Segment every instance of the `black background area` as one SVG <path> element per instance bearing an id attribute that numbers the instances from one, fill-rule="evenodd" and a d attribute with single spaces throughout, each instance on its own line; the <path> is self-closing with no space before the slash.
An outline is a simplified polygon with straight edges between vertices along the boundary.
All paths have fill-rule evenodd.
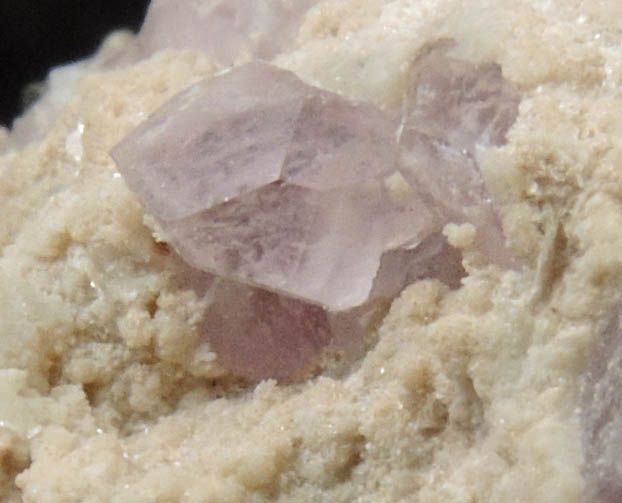
<path id="1" fill-rule="evenodd" d="M 142 22 L 149 0 L 0 0 L 0 123 L 8 127 L 24 107 L 24 89 L 28 84 L 44 80 L 51 67 L 88 56 L 94 52 L 107 34 L 114 29 L 125 27 L 136 31 Z"/>

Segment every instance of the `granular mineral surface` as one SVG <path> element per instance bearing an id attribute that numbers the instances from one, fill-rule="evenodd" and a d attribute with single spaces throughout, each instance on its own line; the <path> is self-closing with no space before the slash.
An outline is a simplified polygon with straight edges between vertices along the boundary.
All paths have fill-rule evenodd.
<path id="1" fill-rule="evenodd" d="M 622 281 L 622 64 L 621 5 L 619 1 L 346 0 L 280 4 L 289 14 L 272 17 L 280 3 L 255 2 L 241 13 L 240 2 L 208 2 L 203 14 L 220 16 L 217 43 L 193 24 L 206 16 L 183 14 L 200 3 L 154 2 L 147 23 L 177 22 L 175 34 L 156 28 L 156 36 L 113 34 L 92 59 L 53 72 L 48 92 L 0 141 L 0 500 L 12 503 L 137 501 L 361 502 L 617 503 L 619 499 L 619 310 Z M 136 183 L 109 153 L 184 93 L 230 79 L 260 57 L 263 67 L 292 77 L 285 89 L 302 86 L 342 104 L 340 118 L 354 102 L 397 123 L 398 169 L 381 170 L 382 189 L 396 206 L 416 195 L 438 226 L 418 245 L 396 239 L 383 245 L 378 273 L 368 294 L 378 300 L 342 311 L 341 319 L 323 306 L 252 282 L 232 282 L 198 268 L 182 255 L 163 215 L 179 212 L 173 221 L 224 208 L 225 192 L 241 188 L 222 188 L 211 209 L 193 209 L 195 195 L 153 204 L 146 199 L 147 182 Z M 283 162 L 274 178 L 260 187 L 287 186 L 321 195 L 344 187 L 334 174 L 316 183 L 339 183 L 335 190 L 283 183 Z M 190 152 L 163 142 L 149 163 Z M 272 139 L 289 115 L 282 107 L 264 132 Z M 179 132 L 197 147 L 203 120 Z M 239 100 L 242 107 L 265 83 L 258 80 Z M 243 17 L 257 9 L 264 14 L 251 27 Z M 333 339 L 336 334 L 351 334 L 364 325 L 362 337 Z M 398 272 L 404 275 L 404 287 L 386 281 Z M 243 139 L 226 155 L 244 156 Z M 443 170 L 422 171 L 432 158 Z M 409 234 L 401 224 L 383 230 Z M 264 104 L 278 106 L 285 93 Z M 184 42 L 197 34 L 202 45 Z M 357 257 L 359 243 L 345 256 Z M 293 124 L 287 142 L 300 130 Z"/>

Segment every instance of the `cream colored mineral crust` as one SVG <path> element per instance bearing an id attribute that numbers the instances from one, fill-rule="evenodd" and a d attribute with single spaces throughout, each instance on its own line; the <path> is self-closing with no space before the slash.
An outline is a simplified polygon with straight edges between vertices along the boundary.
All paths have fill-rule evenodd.
<path id="1" fill-rule="evenodd" d="M 117 35 L 88 65 L 66 75 L 76 89 L 68 100 L 62 93 L 50 98 L 49 120 L 37 119 L 37 140 L 0 139 L 0 358 L 0 500 L 10 502 L 250 502 L 583 503 L 582 450 L 578 407 L 582 377 L 619 294 L 622 277 L 622 166 L 622 4 L 616 0 L 573 1 L 453 0 L 331 0 L 319 3 L 305 15 L 294 44 L 271 61 L 310 84 L 385 108 L 401 104 L 411 62 L 425 45 L 447 37 L 457 42 L 451 56 L 475 63 L 496 62 L 522 95 L 519 115 L 505 145 L 480 152 L 480 166 L 512 250 L 526 263 L 524 270 L 488 265 L 476 249 L 473 224 L 450 224 L 443 230 L 450 243 L 462 249 L 467 275 L 454 291 L 433 279 L 410 284 L 392 304 L 357 362 L 327 356 L 316 376 L 289 386 L 269 381 L 250 386 L 226 370 L 200 334 L 199 324 L 211 301 L 200 281 L 166 245 L 166 238 L 126 185 L 108 151 L 175 93 L 222 70 L 220 64 L 195 50 L 164 50 L 131 64 L 117 65 L 132 39 Z"/>

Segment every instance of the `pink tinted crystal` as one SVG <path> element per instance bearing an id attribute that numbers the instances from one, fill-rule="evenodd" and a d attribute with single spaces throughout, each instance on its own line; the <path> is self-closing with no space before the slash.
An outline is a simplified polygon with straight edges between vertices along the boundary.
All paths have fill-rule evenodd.
<path id="1" fill-rule="evenodd" d="M 118 162 L 127 183 L 138 194 L 149 211 L 164 221 L 171 221 L 192 215 L 275 181 L 279 178 L 306 91 L 294 75 L 261 63 L 251 63 L 212 79 L 200 82 L 172 98 L 114 149 L 112 155 Z"/>
<path id="2" fill-rule="evenodd" d="M 202 50 L 226 66 L 230 66 L 241 57 L 250 57 L 269 59 L 279 53 L 293 41 L 305 14 L 318 0 L 152 0 L 138 39 L 138 45 L 143 56 L 147 56 L 159 50 L 168 48 L 179 49 L 189 48 Z"/>
<path id="3" fill-rule="evenodd" d="M 269 377 L 281 380 L 290 380 L 303 373 L 332 338 L 331 327 L 326 311 L 319 306 L 261 289 L 221 279 L 213 288 L 213 301 L 208 308 L 201 327 L 222 365 L 241 375 L 257 380 Z"/>
<path id="4" fill-rule="evenodd" d="M 581 400 L 581 416 L 583 447 L 585 458 L 583 471 L 586 483 L 585 498 L 586 503 L 619 503 L 622 499 L 622 412 L 622 326 L 622 306 L 618 305 L 617 309 L 596 344 L 591 364 L 586 375 Z"/>
<path id="5" fill-rule="evenodd" d="M 291 73 L 262 62 L 253 62 L 196 85 L 172 99 L 118 145 L 112 152 L 127 182 L 157 218 L 177 250 L 192 266 L 339 310 L 359 305 L 368 299 L 385 247 L 406 242 L 416 243 L 438 228 L 426 206 L 413 195 L 397 200 L 386 186 L 387 178 L 398 173 L 398 147 L 395 137 L 397 122 L 373 105 L 349 101 L 337 95 L 305 84 Z M 401 272 L 391 283 L 394 290 L 403 284 Z"/>
<path id="6" fill-rule="evenodd" d="M 498 64 L 489 62 L 476 64 L 451 57 L 448 53 L 455 43 L 449 40 L 442 40 L 424 48 L 415 61 L 411 70 L 411 88 L 407 103 L 407 121 L 415 128 L 431 137 L 450 145 L 459 152 L 466 150 L 471 156 L 476 156 L 476 146 L 502 145 L 506 140 L 506 134 L 516 119 L 521 98 L 514 86 L 503 77 L 501 68 Z"/>
<path id="7" fill-rule="evenodd" d="M 362 356 L 365 348 L 364 334 L 368 327 L 378 322 L 387 307 L 382 302 L 368 303 L 346 311 L 332 312 L 308 302 L 221 278 L 217 278 L 210 286 L 212 299 L 200 327 L 219 358 L 220 363 L 237 374 L 253 380 L 272 378 L 282 381 L 290 381 L 305 377 L 316 369 L 327 346 L 343 363 L 352 362 Z"/>
<path id="8" fill-rule="evenodd" d="M 492 63 L 473 64 L 450 57 L 447 53 L 454 43 L 442 41 L 425 48 L 413 64 L 410 93 L 407 100 L 400 139 L 402 168 L 405 176 L 413 185 L 425 187 L 423 195 L 444 221 L 472 222 L 478 230 L 477 241 L 478 248 L 490 261 L 506 267 L 517 265 L 514 256 L 507 247 L 498 214 L 494 207 L 477 164 L 478 147 L 498 146 L 505 143 L 505 135 L 517 117 L 520 94 L 503 76 L 499 65 Z"/>

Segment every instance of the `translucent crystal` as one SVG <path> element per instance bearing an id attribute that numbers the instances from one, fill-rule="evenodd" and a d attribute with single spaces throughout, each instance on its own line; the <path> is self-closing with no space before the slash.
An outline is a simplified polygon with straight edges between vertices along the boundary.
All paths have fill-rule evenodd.
<path id="1" fill-rule="evenodd" d="M 620 391 L 622 384 L 622 306 L 618 306 L 617 311 L 612 317 L 603 333 L 599 337 L 585 381 L 581 402 L 581 419 L 583 434 L 583 444 L 585 457 L 584 472 L 586 484 L 586 494 L 585 501 L 591 503 L 617 503 L 622 501 L 622 439 L 622 395 Z"/>
<path id="2" fill-rule="evenodd" d="M 213 300 L 204 318 L 202 329 L 219 358 L 222 365 L 241 375 L 257 380 L 269 377 L 283 380 L 291 379 L 303 371 L 332 339 L 331 327 L 326 311 L 319 306 L 264 290 L 228 281 L 220 281 L 213 289 Z"/>
<path id="3" fill-rule="evenodd" d="M 489 62 L 476 64 L 454 58 L 448 54 L 455 44 L 452 40 L 442 40 L 423 49 L 415 61 L 411 70 L 411 87 L 407 102 L 407 122 L 412 127 L 439 141 L 451 146 L 459 152 L 465 151 L 475 157 L 477 146 L 502 145 L 506 140 L 506 133 L 515 121 L 518 114 L 518 106 L 521 100 L 520 95 L 512 84 L 503 78 L 501 67 L 497 64 Z"/>
<path id="4" fill-rule="evenodd" d="M 162 227 L 180 254 L 195 267 L 339 310 L 359 305 L 368 299 L 384 250 L 407 242 L 411 247 L 438 229 L 438 223 L 409 186 L 398 191 L 391 183 L 391 177 L 398 176 L 398 147 L 395 138 L 397 123 L 375 106 L 346 100 L 335 94 L 307 85 L 290 73 L 256 61 L 196 85 L 174 98 L 114 149 L 113 154 L 129 186 L 139 194 L 148 210 L 160 220 Z M 382 280 L 394 290 L 404 284 L 401 272 L 399 278 Z"/>
<path id="5" fill-rule="evenodd" d="M 202 50 L 226 66 L 230 66 L 241 57 L 271 58 L 291 43 L 306 12 L 318 0 L 152 0 L 139 36 L 138 44 L 143 55 L 149 55 L 158 50 L 169 48 L 180 49 L 190 48 Z"/>
<path id="6" fill-rule="evenodd" d="M 403 174 L 412 185 L 425 187 L 424 196 L 442 219 L 458 222 L 472 222 L 478 230 L 478 248 L 491 261 L 507 267 L 514 264 L 514 257 L 507 248 L 498 215 L 486 188 L 477 163 L 478 148 L 502 145 L 505 141 L 505 135 L 517 117 L 520 96 L 516 89 L 503 78 L 500 66 L 494 63 L 474 64 L 452 58 L 447 54 L 453 43 L 449 41 L 442 41 L 426 48 L 414 63 L 411 74 L 411 87 L 406 106 L 400 141 Z"/>

